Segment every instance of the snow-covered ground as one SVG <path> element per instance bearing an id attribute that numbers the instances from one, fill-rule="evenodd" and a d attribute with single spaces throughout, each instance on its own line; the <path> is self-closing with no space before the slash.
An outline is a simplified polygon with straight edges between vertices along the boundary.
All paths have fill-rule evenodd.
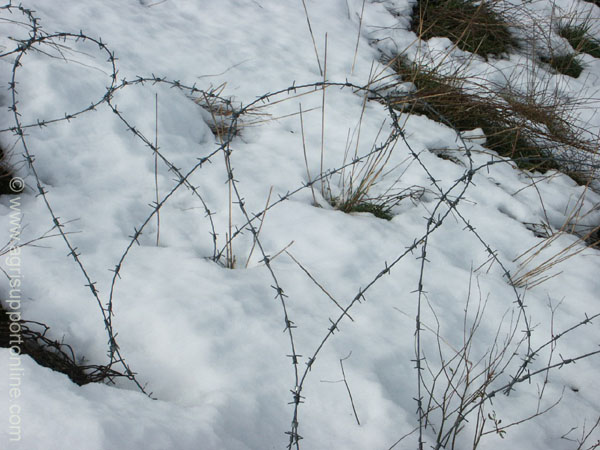
<path id="1" fill-rule="evenodd" d="M 16 7 L 0 9 L 0 82 L 9 89 L 0 90 L 0 119 L 0 140 L 26 189 L 19 195 L 0 197 L 0 228 L 3 241 L 1 294 L 5 309 L 50 326 L 49 337 L 67 343 L 90 364 L 107 364 L 111 348 L 101 308 L 112 309 L 111 324 L 119 353 L 139 383 L 119 377 L 114 384 L 75 385 L 64 375 L 39 366 L 31 359 L 0 348 L 2 449 L 283 449 L 375 449 L 431 447 L 448 431 L 447 448 L 470 448 L 480 433 L 479 448 L 554 449 L 589 448 L 600 439 L 599 354 L 560 365 L 599 349 L 599 319 L 581 324 L 599 312 L 599 250 L 585 247 L 574 234 L 560 233 L 523 268 L 519 255 L 546 241 L 531 230 L 544 224 L 555 233 L 577 215 L 580 225 L 600 225 L 599 195 L 559 173 L 524 173 L 505 161 L 466 174 L 497 159 L 481 140 L 461 140 L 453 129 L 420 115 L 399 115 L 403 135 L 397 135 L 390 112 L 355 86 L 377 87 L 394 75 L 381 61 L 398 53 L 459 62 L 468 56 L 443 38 L 416 46 L 414 33 L 407 30 L 412 3 L 407 0 L 306 0 L 306 10 L 301 0 L 163 0 L 27 0 L 23 5 L 39 20 L 40 38 L 25 52 L 11 52 L 32 33 L 29 17 Z M 345 213 L 331 207 L 326 197 L 340 195 L 342 182 L 366 164 L 364 159 L 340 172 L 335 170 L 377 148 L 391 136 L 389 160 L 369 195 L 382 195 L 389 188 L 414 193 L 395 206 L 390 222 L 367 213 Z M 585 71 L 577 80 L 539 70 L 535 76 L 592 105 L 600 73 L 600 61 L 585 54 Z M 221 144 L 211 131 L 217 118 L 200 105 L 213 101 L 203 93 L 217 93 L 242 114 L 232 142 Z M 526 66 L 527 54 L 512 54 L 504 60 L 472 59 L 469 71 L 494 82 L 516 76 L 515 68 Z M 530 3 L 522 23 L 574 11 L 600 19 L 600 9 L 587 2 Z M 528 280 L 534 287 L 513 287 L 507 277 L 560 259 L 565 248 L 571 257 Z M 233 270 L 213 260 L 232 233 Z M 600 129 L 600 119 L 587 108 L 582 119 L 592 135 Z M 488 395 L 516 380 L 509 395 Z M 13 246 L 45 235 L 45 239 L 10 251 Z M 450 149 L 452 159 L 435 156 L 438 149 Z M 323 175 L 310 190 L 307 169 L 313 179 Z M 158 140 L 159 159 L 151 146 Z M 158 194 L 160 225 L 155 214 Z M 112 367 L 123 373 L 119 360 Z"/>

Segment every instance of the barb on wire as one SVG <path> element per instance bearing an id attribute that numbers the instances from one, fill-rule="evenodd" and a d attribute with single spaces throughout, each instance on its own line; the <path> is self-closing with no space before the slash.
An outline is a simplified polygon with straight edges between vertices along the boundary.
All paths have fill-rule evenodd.
<path id="1" fill-rule="evenodd" d="M 391 446 L 418 431 L 418 450 L 425 448 L 428 429 L 434 429 L 430 414 L 445 408 L 453 396 L 460 396 L 460 406 L 444 411 L 454 419 L 447 430 L 438 429 L 435 449 L 443 446 L 461 429 L 469 414 L 501 392 L 508 394 L 518 384 L 529 380 L 534 376 L 600 353 L 593 351 L 534 369 L 533 362 L 542 351 L 562 337 L 597 318 L 600 314 L 589 316 L 537 348 L 532 348 L 531 339 L 533 331 L 526 309 L 525 298 L 512 281 L 509 271 L 492 245 L 485 240 L 460 210 L 476 174 L 495 164 L 503 164 L 507 161 L 498 157 L 476 167 L 469 147 L 455 128 L 468 161 L 462 175 L 445 187 L 425 163 L 421 153 L 415 150 L 405 132 L 397 111 L 398 95 L 391 97 L 375 87 L 372 79 L 364 86 L 346 82 L 321 81 L 291 86 L 260 95 L 246 105 L 234 106 L 232 101 L 221 96 L 222 89 L 200 89 L 193 85 L 159 76 L 139 76 L 132 80 L 118 79 L 117 59 L 105 42 L 82 33 L 45 33 L 32 11 L 10 3 L 0 8 L 0 12 L 18 12 L 26 18 L 18 24 L 29 27 L 29 38 L 15 41 L 15 47 L 0 55 L 14 58 L 9 88 L 12 98 L 10 108 L 14 117 L 14 126 L 0 131 L 13 133 L 20 143 L 38 195 L 48 209 L 55 236 L 61 237 L 101 312 L 108 339 L 109 369 L 116 363 L 123 367 L 125 376 L 134 382 L 142 392 L 147 393 L 125 360 L 117 342 L 112 320 L 117 287 L 128 258 L 144 232 L 180 188 L 188 190 L 201 204 L 209 223 L 212 242 L 212 261 L 233 267 L 233 241 L 246 232 L 252 238 L 252 251 L 256 250 L 268 274 L 289 346 L 286 356 L 290 358 L 293 377 L 290 402 L 293 408 L 287 448 L 300 450 L 300 415 L 304 389 L 312 369 L 323 349 L 335 334 L 345 333 L 353 319 L 358 304 L 363 302 L 378 282 L 409 256 L 418 259 L 419 275 L 415 280 L 416 308 L 414 338 L 416 379 L 417 427 Z M 387 261 L 349 298 L 344 301 L 335 298 L 289 253 L 290 257 L 337 307 L 315 348 L 300 352 L 296 340 L 297 326 L 291 314 L 291 301 L 279 278 L 271 255 L 267 252 L 260 234 L 266 213 L 307 188 L 314 194 L 314 183 L 326 183 L 330 178 L 354 169 L 362 163 L 385 157 L 397 143 L 403 144 L 412 159 L 424 173 L 436 198 L 424 221 L 421 232 L 409 238 L 406 247 Z M 174 185 L 160 196 L 157 188 L 151 210 L 143 221 L 136 225 L 114 268 L 107 299 L 102 297 L 93 276 L 87 269 L 62 220 L 50 201 L 47 190 L 40 178 L 27 135 L 29 129 L 47 127 L 62 121 L 71 121 L 101 107 L 109 108 L 125 126 L 126 130 L 147 147 L 155 161 L 155 182 L 159 161 L 175 176 Z M 313 178 L 307 169 L 309 179 L 299 186 L 280 193 L 277 201 L 268 199 L 262 211 L 250 214 L 243 193 L 241 181 L 234 176 L 236 152 L 234 147 L 243 117 L 287 100 L 315 93 L 324 94 L 327 88 L 337 88 L 352 95 L 359 94 L 384 105 L 391 121 L 389 134 L 382 144 L 374 146 L 362 156 L 357 153 L 338 167 L 325 169 L 321 159 L 321 172 Z M 526 347 L 519 366 L 513 363 L 518 352 L 489 351 L 490 365 L 497 369 L 495 373 L 476 372 L 475 377 L 487 377 L 482 387 L 474 393 L 460 393 L 455 383 L 461 383 L 463 372 L 449 373 L 450 364 L 465 364 L 475 328 L 452 359 L 437 374 L 426 358 L 423 331 L 429 329 L 423 318 L 427 304 L 427 279 L 431 237 L 442 228 L 450 215 L 465 224 L 463 231 L 474 236 L 480 247 L 501 270 L 512 291 L 514 317 L 505 344 L 505 350 L 513 340 L 516 348 Z M 115 97 L 130 86 L 169 86 L 174 94 L 201 99 L 204 105 L 218 104 L 226 113 L 227 119 L 218 124 L 219 143 L 189 167 L 179 168 L 159 149 L 157 131 L 154 139 L 146 137 L 131 119 L 118 109 Z M 52 58 L 48 46 L 64 59 L 68 41 L 92 43 L 106 59 L 109 84 L 102 97 L 91 102 L 87 108 L 51 118 L 39 118 L 31 123 L 23 123 L 18 93 L 19 73 L 28 53 L 36 51 Z M 213 215 L 200 189 L 192 184 L 192 176 L 221 154 L 223 158 L 229 197 L 228 225 L 224 245 L 219 241 Z M 435 400 L 435 383 L 445 378 L 449 385 L 447 398 Z M 360 423 L 343 365 L 348 356 L 339 362 L 357 423 Z M 435 108 L 423 101 L 424 106 L 437 115 L 442 123 L 454 128 Z M 516 368 L 506 383 L 500 383 L 499 376 L 507 373 L 512 364 Z M 233 222 L 234 203 L 242 214 L 239 225 Z M 433 377 L 433 385 L 428 385 L 425 376 Z M 515 339 L 521 326 L 523 333 L 520 339 Z M 435 334 L 441 349 L 439 332 Z M 410 300 L 408 294 L 400 300 Z M 482 321 L 478 310 L 477 321 Z"/>

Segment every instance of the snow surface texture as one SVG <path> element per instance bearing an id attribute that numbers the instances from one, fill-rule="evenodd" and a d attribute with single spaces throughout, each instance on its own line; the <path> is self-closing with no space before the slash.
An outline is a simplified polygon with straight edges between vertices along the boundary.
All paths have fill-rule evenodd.
<path id="1" fill-rule="evenodd" d="M 578 327 L 527 360 L 527 356 L 559 334 L 598 313 L 598 251 L 583 246 L 573 234 L 561 234 L 523 269 L 516 257 L 543 241 L 526 224 L 546 224 L 556 233 L 579 206 L 587 224 L 599 224 L 598 195 L 560 174 L 527 174 L 498 159 L 477 140 L 462 141 L 453 129 L 419 115 L 399 117 L 403 138 L 384 104 L 364 100 L 370 93 L 346 86 L 287 88 L 322 82 L 325 67 L 328 82 L 363 86 L 392 73 L 377 61 L 403 51 L 459 60 L 466 56 L 443 38 L 415 47 L 415 34 L 407 31 L 410 2 L 361 0 L 306 1 L 319 64 L 301 1 L 257 0 L 192 1 L 106 0 L 29 0 L 22 6 L 34 10 L 44 33 L 74 33 L 36 43 L 24 54 L 15 52 L 0 59 L 1 81 L 7 85 L 15 76 L 20 126 L 27 132 L 24 141 L 9 131 L 0 136 L 26 186 L 22 195 L 0 198 L 0 221 L 6 242 L 17 222 L 21 243 L 41 236 L 54 226 L 46 200 L 72 248 L 53 229 L 47 239 L 21 248 L 17 260 L 3 253 L 3 271 L 20 281 L 21 317 L 49 324 L 51 337 L 66 342 L 93 364 L 107 363 L 108 337 L 99 303 L 112 311 L 111 323 L 121 356 L 153 401 L 130 380 L 118 379 L 115 385 L 74 385 L 66 376 L 39 366 L 23 355 L 17 372 L 8 349 L 0 349 L 2 365 L 2 449 L 282 449 L 291 443 L 306 449 L 378 449 L 418 447 L 420 435 L 426 449 L 457 422 L 461 394 L 468 402 L 454 448 L 472 448 L 478 418 L 486 420 L 478 448 L 575 449 L 600 417 L 597 355 L 546 372 L 540 369 L 598 350 L 598 320 Z M 366 213 L 347 214 L 331 207 L 328 198 L 343 195 L 340 185 L 356 165 L 341 173 L 334 170 L 380 147 L 390 135 L 395 137 L 386 167 L 370 195 L 384 194 L 388 188 L 415 192 L 394 207 L 391 222 Z M 506 274 L 529 271 L 570 245 L 576 254 L 541 275 L 558 275 L 528 289 L 512 287 Z M 562 75 L 541 74 L 574 97 L 588 98 L 600 75 L 600 62 L 589 56 L 583 76 L 567 83 Z M 17 39 L 29 39 L 28 18 L 18 10 L 3 9 L 0 52 L 13 51 Z M 514 71 L 526 56 L 514 55 L 491 64 L 476 56 L 469 70 L 495 81 Z M 202 93 L 220 93 L 226 112 L 247 107 L 260 96 L 280 91 L 241 114 L 235 137 L 227 115 L 216 116 L 201 105 L 212 100 Z M 12 91 L 0 95 L 2 129 L 15 127 Z M 213 260 L 233 231 L 234 270 Z M 596 20 L 600 10 L 587 4 L 563 1 L 555 7 L 590 12 Z M 538 374 L 489 400 L 485 395 L 539 369 Z M 527 11 L 548 18 L 554 13 L 550 4 L 533 3 Z M 161 223 L 157 226 L 154 142 L 159 144 L 157 181 Z M 72 119 L 25 127 L 82 111 L 99 101 L 99 106 Z M 214 120 L 225 121 L 224 144 L 213 135 Z M 515 427 L 501 428 L 547 409 L 560 400 L 554 408 Z M 326 175 L 309 190 L 303 146 L 312 179 Z M 10 397 L 9 387 L 18 377 L 20 398 Z M 585 125 L 596 133 L 600 122 L 590 114 Z M 436 157 L 438 149 L 452 149 L 453 159 Z M 273 207 L 246 227 L 247 220 L 264 210 L 267 201 Z M 586 449 L 600 438 L 596 428 L 586 440 Z M 2 285 L 2 299 L 9 298 L 9 282 Z M 35 172 L 22 159 L 33 155 Z M 493 163 L 467 177 L 468 168 L 483 166 Z M 68 253 L 76 247 L 80 265 Z M 470 409 L 485 397 L 484 409 Z M 427 424 L 418 414 L 430 409 Z M 180 179 L 202 162 L 183 184 Z M 317 286 L 294 259 L 324 288 Z M 250 255 L 259 226 L 259 241 Z"/>

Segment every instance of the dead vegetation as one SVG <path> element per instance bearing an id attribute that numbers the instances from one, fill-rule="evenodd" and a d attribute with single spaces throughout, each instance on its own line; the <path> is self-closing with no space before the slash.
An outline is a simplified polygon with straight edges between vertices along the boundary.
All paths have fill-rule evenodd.
<path id="1" fill-rule="evenodd" d="M 585 161 L 575 155 L 597 155 L 597 142 L 586 136 L 584 131 L 575 125 L 575 108 L 578 104 L 555 93 L 548 94 L 541 86 L 533 86 L 525 93 L 510 86 L 496 87 L 468 78 L 457 71 L 447 74 L 436 68 L 430 68 L 418 62 L 412 62 L 403 57 L 399 57 L 389 63 L 404 82 L 411 82 L 415 89 L 408 95 L 399 96 L 395 101 L 398 110 L 410 113 L 423 114 L 434 120 L 445 123 L 459 131 L 482 129 L 485 139 L 485 147 L 495 151 L 502 156 L 509 157 L 523 170 L 546 172 L 550 170 L 562 170 L 582 185 L 594 177 L 594 168 L 586 165 Z"/>
<path id="2" fill-rule="evenodd" d="M 67 344 L 51 339 L 46 335 L 50 328 L 43 323 L 21 320 L 12 320 L 11 314 L 0 304 L 0 348 L 11 348 L 11 355 L 28 355 L 40 365 L 66 375 L 79 386 L 94 382 L 113 382 L 116 378 L 126 376 L 109 366 L 87 364 L 84 358 L 77 358 L 73 349 Z"/>
<path id="3" fill-rule="evenodd" d="M 435 37 L 445 37 L 450 39 L 459 49 L 480 55 L 486 59 L 491 56 L 499 57 L 513 49 L 519 47 L 519 43 L 512 35 L 509 28 L 509 24 L 499 11 L 489 1 L 459 0 L 418 0 L 413 9 L 411 21 L 411 30 L 415 32 L 420 39 L 425 40 Z"/>
<path id="4" fill-rule="evenodd" d="M 13 177 L 12 171 L 6 159 L 6 152 L 4 148 L 0 145 L 0 195 L 13 194 L 15 193 L 11 185 L 11 181 Z"/>

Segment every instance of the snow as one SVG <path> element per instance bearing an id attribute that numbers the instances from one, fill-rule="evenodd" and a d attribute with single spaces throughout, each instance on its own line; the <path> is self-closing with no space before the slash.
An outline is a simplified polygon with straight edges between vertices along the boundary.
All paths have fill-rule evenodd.
<path id="1" fill-rule="evenodd" d="M 542 275 L 558 275 L 530 289 L 512 287 L 504 274 L 519 271 L 519 256 L 542 241 L 525 225 L 545 223 L 557 232 L 581 205 L 582 224 L 598 225 L 600 196 L 560 173 L 525 174 L 506 161 L 476 171 L 470 185 L 460 180 L 471 163 L 455 130 L 422 116 L 401 114 L 406 140 L 398 138 L 385 171 L 372 193 L 382 193 L 399 178 L 399 188 L 422 187 L 424 194 L 396 205 L 391 222 L 363 213 L 346 214 L 331 207 L 315 182 L 316 208 L 308 182 L 299 112 L 301 104 L 308 169 L 314 179 L 321 172 L 322 89 L 285 89 L 323 81 L 302 2 L 222 0 L 218 2 L 118 0 L 27 0 L 22 6 L 34 10 L 45 33 L 81 33 L 104 43 L 115 58 L 117 81 L 158 77 L 208 91 L 219 88 L 237 109 L 268 93 L 279 92 L 241 116 L 240 134 L 231 141 L 231 164 L 239 193 L 250 216 L 273 204 L 263 217 L 259 238 L 270 267 L 262 254 L 247 229 L 231 242 L 237 265 L 231 270 L 212 261 L 215 229 L 217 251 L 224 248 L 229 230 L 229 188 L 223 152 L 218 152 L 188 178 L 201 198 L 183 185 L 160 208 L 160 229 L 153 216 L 134 245 L 131 238 L 152 213 L 155 196 L 155 153 L 104 103 L 74 118 L 27 128 L 25 140 L 47 199 L 104 305 L 112 300 L 114 332 L 123 358 L 154 401 L 125 378 L 110 384 L 75 385 L 67 377 L 0 348 L 3 382 L 0 390 L 2 442 L 12 449 L 286 449 L 293 417 L 296 377 L 282 303 L 273 286 L 282 288 L 303 380 L 298 415 L 299 446 L 308 449 L 386 449 L 418 427 L 415 319 L 420 314 L 424 402 L 430 387 L 439 402 L 448 383 L 444 376 L 434 378 L 444 362 L 461 367 L 455 353 L 466 345 L 474 372 L 479 373 L 508 336 L 513 336 L 500 360 L 504 371 L 487 392 L 511 382 L 529 348 L 524 332 L 528 323 L 533 350 L 598 311 L 598 250 L 584 247 L 573 234 L 563 234 L 526 265 L 532 269 L 570 245 L 580 251 Z M 515 385 L 509 397 L 500 392 L 485 406 L 486 427 L 479 448 L 574 449 L 600 416 L 599 359 L 596 355 L 552 370 Z M 327 35 L 327 81 L 363 86 L 377 74 L 392 75 L 380 59 L 408 48 L 407 55 L 458 64 L 468 55 L 452 47 L 448 39 L 433 39 L 417 49 L 407 19 L 412 3 L 398 0 L 368 1 L 353 0 L 305 1 L 322 69 Z M 53 229 L 47 239 L 22 247 L 12 266 L 5 252 L 0 260 L 7 275 L 20 280 L 21 317 L 50 325 L 49 337 L 67 343 L 91 364 L 107 363 L 108 338 L 100 308 L 64 241 Z M 109 54 L 93 40 L 56 39 L 24 54 L 16 74 L 20 124 L 63 118 L 102 100 L 113 80 Z M 157 135 L 161 155 L 184 174 L 220 147 L 210 128 L 211 116 L 199 106 L 203 97 L 166 83 L 147 81 L 114 90 L 110 103 L 152 145 Z M 384 142 L 393 130 L 387 110 L 349 87 L 329 86 L 325 92 L 323 171 L 336 169 Z M 22 243 L 45 234 L 54 224 L 32 170 L 24 162 L 25 149 L 17 136 L 7 130 L 0 138 L 27 189 L 18 196 L 0 196 L 0 227 L 7 242 L 17 222 Z M 534 371 L 598 349 L 597 319 L 560 337 L 551 355 L 546 345 L 527 369 Z M 535 74 L 574 98 L 588 99 L 600 74 L 600 64 L 590 56 L 578 81 L 545 72 Z M 509 61 L 474 59 L 468 73 L 496 85 L 514 77 L 526 55 L 510 55 Z M 29 29 L 6 20 L 27 20 L 17 11 L 0 10 L 0 53 L 16 48 L 15 39 L 28 39 Z M 463 135 L 471 148 L 473 168 L 498 160 L 475 131 Z M 178 176 L 159 158 L 157 178 L 160 200 L 177 186 Z M 15 126 L 10 90 L 0 94 L 0 129 Z M 507 426 L 547 408 L 560 399 L 558 406 L 499 435 L 494 432 L 493 413 Z M 11 80 L 16 53 L 0 58 L 0 78 L 6 87 Z M 456 448 L 471 448 L 476 409 L 458 438 Z M 440 410 L 422 432 L 426 448 L 435 443 Z M 467 189 L 455 212 L 440 202 L 440 189 L 454 197 Z M 598 16 L 600 11 L 586 3 L 561 2 L 560 7 Z M 600 127 L 599 117 L 585 110 L 580 118 L 592 134 Z M 233 232 L 247 223 L 235 197 L 232 212 Z M 550 21 L 554 11 L 539 1 L 526 8 Z M 426 261 L 421 254 L 429 218 L 445 220 L 427 236 Z M 393 448 L 418 448 L 418 430 Z M 342 193 L 339 172 L 328 180 L 334 196 Z M 339 362 L 345 357 L 344 370 L 360 425 L 356 421 Z M 0 288 L 3 301 L 10 297 L 8 279 Z M 444 148 L 461 164 L 435 155 Z M 11 398 L 10 386 L 18 380 L 20 397 Z M 117 277 L 111 272 L 129 247 Z M 588 447 L 600 438 L 599 428 L 588 437 Z M 21 440 L 12 439 L 17 419 Z M 344 308 L 352 304 L 346 317 L 330 296 Z M 526 317 L 514 296 L 524 300 Z M 305 364 L 318 352 L 310 371 Z M 207 218 L 203 200 L 214 215 Z"/>

